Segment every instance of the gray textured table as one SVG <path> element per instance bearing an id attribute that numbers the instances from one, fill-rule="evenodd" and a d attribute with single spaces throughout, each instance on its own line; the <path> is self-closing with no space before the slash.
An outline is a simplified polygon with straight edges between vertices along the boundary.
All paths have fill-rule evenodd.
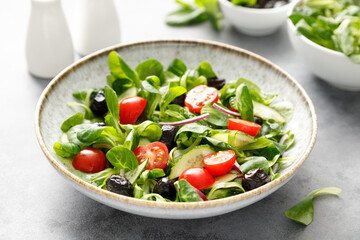
<path id="1" fill-rule="evenodd" d="M 354 93 L 338 90 L 312 75 L 307 68 L 304 61 L 294 52 L 287 38 L 285 26 L 271 36 L 259 38 L 249 37 L 238 33 L 228 25 L 219 33 L 213 31 L 208 24 L 181 28 L 172 28 L 165 25 L 163 19 L 166 13 L 177 7 L 172 0 L 144 0 L 118 1 L 117 5 L 121 23 L 122 42 L 172 38 L 208 39 L 238 46 L 259 54 L 269 59 L 293 76 L 303 86 L 310 96 L 317 110 L 319 125 L 317 142 L 311 155 L 292 180 L 278 191 L 263 200 L 243 209 L 224 215 L 210 218 L 194 220 L 166 220 L 141 217 L 113 209 L 84 196 L 69 185 L 50 165 L 40 149 L 36 140 L 34 130 L 34 113 L 37 100 L 48 81 L 36 79 L 30 76 L 27 71 L 24 52 L 26 28 L 30 9 L 30 1 L 0 1 L 0 69 L 1 103 L 0 134 L 0 239 L 88 239 L 92 238 L 107 239 L 123 238 L 128 239 L 238 239 L 242 238 L 263 239 L 360 239 L 360 123 L 360 93 Z M 314 201 L 315 209 L 314 223 L 307 227 L 288 220 L 284 215 L 284 211 L 301 199 L 311 190 L 326 186 L 336 186 L 343 189 L 340 197 L 328 196 L 320 196 Z M 62 1 L 70 26 L 74 16 L 73 5 L 70 0 Z"/>

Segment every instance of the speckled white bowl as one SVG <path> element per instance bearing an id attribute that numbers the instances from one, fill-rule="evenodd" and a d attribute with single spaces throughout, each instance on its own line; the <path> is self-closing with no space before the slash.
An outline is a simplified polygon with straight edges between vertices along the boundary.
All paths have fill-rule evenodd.
<path id="1" fill-rule="evenodd" d="M 298 34 L 294 25 L 289 18 L 287 22 L 288 35 L 293 46 L 296 51 L 305 61 L 308 67 L 314 74 L 338 88 L 350 91 L 360 91 L 360 64 L 355 64 L 343 53 L 326 48 L 312 41 L 300 34 Z M 296 5 L 301 4 L 302 1 L 298 1 L 289 11 L 288 15 L 290 15 Z"/>
<path id="2" fill-rule="evenodd" d="M 37 106 L 35 123 L 37 139 L 44 153 L 53 167 L 78 190 L 88 196 L 106 205 L 128 212 L 140 215 L 161 218 L 185 219 L 209 217 L 222 214 L 242 208 L 259 200 L 274 192 L 290 180 L 311 152 L 315 142 L 317 131 L 317 120 L 313 104 L 304 90 L 295 80 L 281 69 L 262 57 L 248 51 L 228 45 L 205 41 L 163 40 L 114 46 L 101 50 L 82 59 L 65 69 L 52 80 L 41 95 Z M 53 145 L 61 135 L 60 125 L 65 118 L 75 112 L 65 104 L 73 100 L 72 92 L 79 89 L 105 86 L 108 72 L 107 59 L 108 53 L 113 50 L 117 51 L 133 69 L 142 61 L 152 58 L 157 59 L 166 67 L 175 57 L 183 60 L 188 67 L 196 67 L 203 61 L 209 61 L 217 75 L 230 80 L 235 80 L 240 77 L 244 77 L 253 81 L 266 91 L 276 92 L 284 99 L 291 101 L 295 107 L 294 116 L 286 127 L 292 130 L 297 138 L 294 147 L 285 155 L 297 159 L 290 167 L 281 170 L 281 177 L 257 189 L 238 195 L 222 199 L 203 202 L 185 203 L 162 203 L 132 198 L 106 191 L 96 187 L 82 180 L 70 172 L 53 151 Z"/>
<path id="3" fill-rule="evenodd" d="M 246 7 L 235 5 L 227 0 L 219 0 L 220 7 L 225 19 L 231 23 L 238 31 L 248 35 L 255 36 L 263 36 L 271 34 L 281 27 L 281 25 L 285 23 L 287 17 L 287 13 L 289 9 L 293 5 L 292 0 L 287 4 L 276 8 L 260 9 Z"/>

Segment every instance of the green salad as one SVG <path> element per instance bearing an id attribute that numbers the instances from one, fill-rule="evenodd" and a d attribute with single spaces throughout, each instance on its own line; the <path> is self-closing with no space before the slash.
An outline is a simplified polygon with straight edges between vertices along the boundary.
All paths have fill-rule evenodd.
<path id="1" fill-rule="evenodd" d="M 330 49 L 341 52 L 348 56 L 352 62 L 360 64 L 360 10 L 359 1 L 351 0 L 305 0 L 300 2 L 300 4 L 296 6 L 290 18 L 294 24 L 298 32 L 317 44 Z"/>
<path id="2" fill-rule="evenodd" d="M 66 119 L 60 127 L 63 133 L 59 141 L 54 144 L 53 149 L 72 173 L 91 184 L 103 189 L 130 197 L 161 202 L 185 202 L 204 201 L 223 198 L 243 193 L 261 186 L 279 177 L 279 170 L 292 163 L 294 159 L 282 157 L 294 142 L 294 135 L 289 131 L 283 130 L 286 123 L 290 120 L 293 110 L 292 103 L 285 101 L 277 101 L 277 94 L 263 92 L 255 83 L 243 78 L 226 83 L 225 79 L 219 78 L 208 61 L 201 62 L 197 68 L 188 68 L 184 62 L 175 58 L 166 69 L 159 61 L 152 59 L 146 60 L 133 69 L 115 52 L 111 52 L 108 57 L 109 72 L 106 86 L 95 86 L 91 89 L 79 89 L 73 93 L 74 101 L 68 103 L 69 107 L 79 111 Z"/>

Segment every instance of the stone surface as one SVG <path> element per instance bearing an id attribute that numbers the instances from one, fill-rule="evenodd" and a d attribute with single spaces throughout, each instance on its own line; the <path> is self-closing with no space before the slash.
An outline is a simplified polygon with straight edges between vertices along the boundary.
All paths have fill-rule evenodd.
<path id="1" fill-rule="evenodd" d="M 109 239 L 117 238 L 132 239 L 249 239 L 358 239 L 360 232 L 360 179 L 359 175 L 360 159 L 360 93 L 347 92 L 336 89 L 311 74 L 303 61 L 292 48 L 287 38 L 285 25 L 277 32 L 267 37 L 256 38 L 239 34 L 227 24 L 222 32 L 218 33 L 212 30 L 208 23 L 196 26 L 176 28 L 165 26 L 164 19 L 166 13 L 177 8 L 173 1 L 165 0 L 150 1 L 146 0 L 118 1 L 117 5 L 121 23 L 122 43 L 155 39 L 175 38 L 208 39 L 238 46 L 262 55 L 281 67 L 296 79 L 305 88 L 312 100 L 317 111 L 319 126 L 317 142 L 309 158 L 290 182 L 270 196 L 248 207 L 228 214 L 210 218 L 193 220 L 165 220 L 142 217 L 118 211 L 87 198 L 73 188 L 57 174 L 48 162 L 39 147 L 34 132 L 34 114 L 37 101 L 48 81 L 31 77 L 27 72 L 24 47 L 27 24 L 30 8 L 30 1 L 0 1 L 0 27 L 1 31 L 0 50 L 1 87 L 0 104 L 1 113 L 0 124 L 0 205 L 0 239 L 90 239 L 94 238 Z M 284 211 L 299 201 L 311 191 L 326 186 L 340 187 L 343 191 L 339 197 L 329 196 L 321 196 L 314 200 L 315 214 L 313 223 L 306 227 L 289 220 L 284 216 Z M 76 10 L 71 0 L 64 0 L 63 4 L 71 30 Z"/>

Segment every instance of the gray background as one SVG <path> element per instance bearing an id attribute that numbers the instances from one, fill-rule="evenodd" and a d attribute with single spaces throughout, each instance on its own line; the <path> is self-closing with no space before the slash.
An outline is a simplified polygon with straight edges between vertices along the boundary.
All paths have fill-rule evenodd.
<path id="1" fill-rule="evenodd" d="M 285 25 L 277 32 L 270 36 L 255 38 L 238 33 L 226 23 L 224 30 L 220 33 L 213 31 L 208 23 L 190 27 L 172 28 L 164 25 L 164 15 L 177 7 L 173 0 L 145 0 L 117 1 L 117 7 L 120 18 L 122 38 L 123 43 L 145 40 L 173 38 L 214 40 L 241 47 L 259 54 L 269 59 L 293 76 L 305 89 L 313 101 L 318 114 L 319 128 L 317 142 L 311 155 L 292 180 L 278 191 L 263 200 L 243 209 L 227 214 L 210 218 L 194 220 L 167 220 L 147 218 L 126 213 L 110 208 L 84 196 L 69 185 L 50 165 L 40 149 L 34 133 L 34 114 L 37 101 L 41 93 L 49 81 L 34 78 L 28 75 L 25 58 L 25 38 L 30 8 L 30 1 L 9 1 L 1 0 L 0 8 L 0 134 L 0 239 L 113 239 L 117 238 L 136 239 L 248 239 L 359 239 L 360 233 L 360 157 L 360 93 L 347 92 L 336 89 L 310 73 L 304 61 L 295 53 L 288 40 Z M 314 200 L 315 216 L 313 223 L 306 227 L 291 221 L 285 217 L 284 212 L 314 189 L 328 186 L 337 186 L 343 190 L 340 196 L 320 196 Z M 64 0 L 63 4 L 69 25 L 73 31 L 72 23 L 76 15 L 74 11 L 74 1 Z"/>

